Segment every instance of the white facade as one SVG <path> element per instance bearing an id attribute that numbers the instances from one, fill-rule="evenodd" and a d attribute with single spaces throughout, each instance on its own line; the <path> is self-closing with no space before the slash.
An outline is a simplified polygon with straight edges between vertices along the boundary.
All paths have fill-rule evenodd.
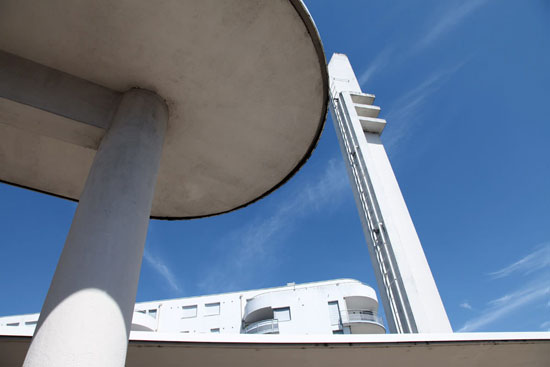
<path id="1" fill-rule="evenodd" d="M 301 284 L 290 284 L 281 287 L 167 300 L 137 303 L 132 322 L 132 331 L 145 331 L 165 333 L 192 333 L 251 334 L 375 334 L 386 333 L 383 323 L 378 314 L 378 302 L 374 289 L 356 280 L 348 279 L 339 279 L 327 281 Z M 0 327 L 10 327 L 30 330 L 35 328 L 39 314 L 0 317 Z"/>

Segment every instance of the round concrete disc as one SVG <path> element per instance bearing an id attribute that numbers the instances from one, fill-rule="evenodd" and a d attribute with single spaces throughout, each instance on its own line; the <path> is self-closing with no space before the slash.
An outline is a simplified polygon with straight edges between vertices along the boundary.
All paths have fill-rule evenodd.
<path id="1" fill-rule="evenodd" d="M 320 40 L 313 22 L 300 0 L 116 0 L 73 1 L 69 0 L 5 0 L 0 7 L 0 49 L 119 92 L 138 87 L 153 90 L 168 101 L 170 118 L 152 210 L 152 217 L 171 219 L 200 217 L 224 213 L 247 205 L 268 194 L 289 179 L 305 162 L 316 145 L 326 117 L 327 95 L 327 78 L 325 60 Z M 12 151 L 5 147 L 1 155 L 13 155 L 9 162 L 21 160 L 22 173 L 5 172 L 3 181 L 71 199 L 78 200 L 96 150 L 46 137 L 25 135 L 16 129 L 4 135 L 14 147 Z"/>

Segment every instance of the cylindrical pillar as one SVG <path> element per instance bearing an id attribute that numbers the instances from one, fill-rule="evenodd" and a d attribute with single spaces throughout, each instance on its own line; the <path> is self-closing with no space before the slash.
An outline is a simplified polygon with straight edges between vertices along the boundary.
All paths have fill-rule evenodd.
<path id="1" fill-rule="evenodd" d="M 124 366 L 143 252 L 168 116 L 166 103 L 154 93 L 140 89 L 132 89 L 124 94 L 110 127 L 103 139 L 93 162 L 62 253 L 43 307 L 24 366 Z"/>

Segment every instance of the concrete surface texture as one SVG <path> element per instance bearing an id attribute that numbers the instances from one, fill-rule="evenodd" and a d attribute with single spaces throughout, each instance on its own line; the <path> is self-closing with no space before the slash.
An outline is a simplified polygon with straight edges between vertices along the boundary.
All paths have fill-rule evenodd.
<path id="1" fill-rule="evenodd" d="M 380 139 L 386 120 L 377 119 L 380 108 L 371 108 L 375 96 L 368 94 L 363 94 L 347 56 L 343 54 L 333 54 L 329 66 L 331 101 L 331 109 L 336 132 L 346 165 L 377 281 L 389 328 L 391 333 L 452 333 L 451 326 L 418 236 L 384 147 Z"/>
<path id="2" fill-rule="evenodd" d="M 143 253 L 149 220 L 149 216 L 162 149 L 168 115 L 167 107 L 161 99 L 153 93 L 138 89 L 132 89 L 124 94 L 110 128 L 101 143 L 88 177 L 63 250 L 37 324 L 32 342 L 24 366 L 59 366 L 82 365 L 120 366 L 124 365 Z"/>
<path id="3" fill-rule="evenodd" d="M 550 358 L 550 333 L 460 333 L 450 334 L 334 335 L 310 336 L 267 335 L 172 334 L 160 334 L 145 332 L 131 332 L 130 341 L 126 366 L 130 367 L 155 366 L 159 367 L 196 365 L 213 366 L 222 366 L 236 365 L 244 367 L 262 365 L 268 367 L 289 366 L 323 367 L 342 366 L 358 367 L 367 365 L 395 367 L 409 366 L 414 367 L 494 367 L 515 367 L 519 366 L 546 367 Z M 22 334 L 0 337 L 0 356 L 5 367 L 20 366 L 31 337 Z"/>
<path id="4" fill-rule="evenodd" d="M 64 0 L 41 2 L 29 0 L 3 1 L 0 17 L 0 47 L 2 51 L 0 76 L 0 180 L 78 201 L 98 145 L 107 128 L 121 93 L 133 87 L 141 87 L 155 92 L 168 102 L 170 116 L 151 215 L 163 218 L 186 218 L 207 216 L 232 210 L 252 202 L 273 190 L 286 180 L 304 163 L 316 144 L 325 120 L 328 87 L 325 61 L 319 36 L 304 5 L 298 0 L 259 1 L 255 0 L 154 2 L 139 0 L 73 2 Z"/>
<path id="5" fill-rule="evenodd" d="M 259 1 L 255 0 L 154 2 L 143 0 L 52 1 L 44 2 L 7 0 L 1 4 L 0 22 L 0 92 L 0 181 L 80 201 L 27 355 L 24 366 L 120 366 L 124 364 L 149 216 L 171 219 L 201 217 L 234 210 L 267 195 L 294 174 L 308 158 L 316 144 L 325 121 L 328 91 L 326 66 L 320 39 L 305 6 L 298 0 Z"/>

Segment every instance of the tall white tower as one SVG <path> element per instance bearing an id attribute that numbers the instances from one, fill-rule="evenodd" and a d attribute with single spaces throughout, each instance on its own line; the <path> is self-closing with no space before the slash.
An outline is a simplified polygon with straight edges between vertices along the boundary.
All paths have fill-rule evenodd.
<path id="1" fill-rule="evenodd" d="M 346 54 L 334 54 L 331 59 L 329 65 L 331 111 L 335 128 L 349 175 L 375 273 L 390 332 L 395 333 L 451 333 L 452 329 L 417 234 L 380 137 L 387 121 L 377 118 L 381 108 L 373 105 L 375 95 L 362 93 L 361 89 Z"/>

